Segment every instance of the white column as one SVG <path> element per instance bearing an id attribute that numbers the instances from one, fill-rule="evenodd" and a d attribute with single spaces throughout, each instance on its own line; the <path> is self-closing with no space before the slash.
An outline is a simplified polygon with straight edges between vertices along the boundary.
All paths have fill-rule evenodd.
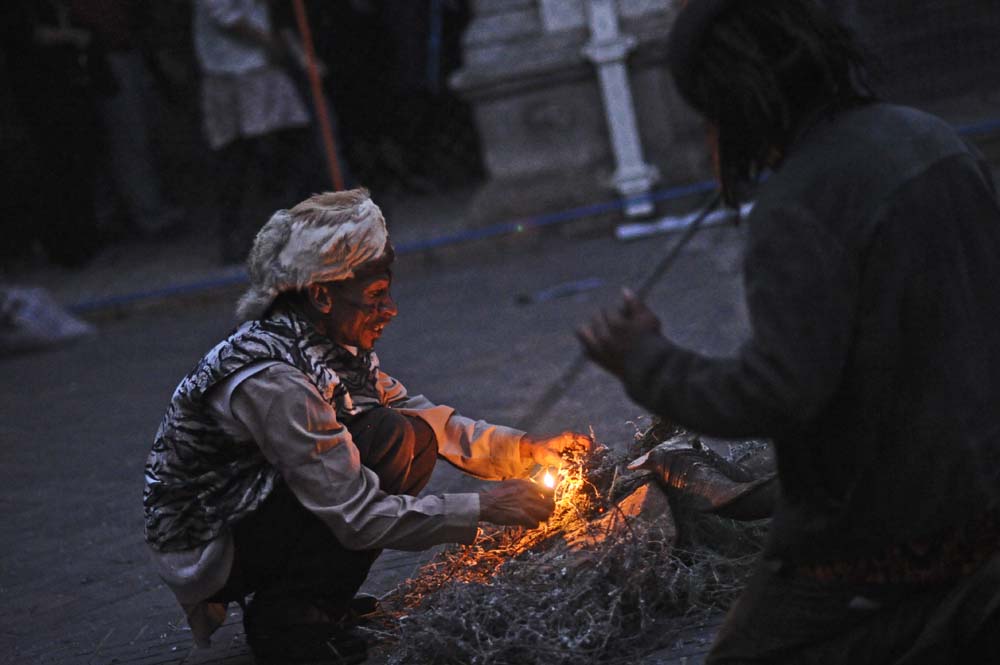
<path id="1" fill-rule="evenodd" d="M 648 216 L 653 213 L 654 207 L 650 195 L 651 186 L 659 179 L 659 173 L 655 166 L 645 163 L 638 131 L 632 95 L 625 62 L 627 55 L 635 46 L 635 38 L 620 32 L 617 13 L 614 0 L 588 0 L 587 10 L 591 38 L 582 51 L 596 66 L 604 104 L 606 117 L 616 162 L 613 184 L 626 201 L 625 212 L 628 217 Z"/>

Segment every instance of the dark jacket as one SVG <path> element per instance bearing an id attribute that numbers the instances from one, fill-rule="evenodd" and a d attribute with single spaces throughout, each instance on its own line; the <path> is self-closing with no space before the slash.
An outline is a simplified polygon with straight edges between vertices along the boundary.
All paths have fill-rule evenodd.
<path id="1" fill-rule="evenodd" d="M 653 411 L 703 433 L 732 437 L 765 436 L 775 440 L 782 494 L 772 526 L 771 554 L 806 561 L 879 551 L 886 546 L 942 532 L 996 506 L 1000 488 L 1000 211 L 989 175 L 967 145 L 941 120 L 916 110 L 874 103 L 821 119 L 800 137 L 772 177 L 762 186 L 749 222 L 749 245 L 745 265 L 746 298 L 751 318 L 751 336 L 735 358 L 709 358 L 685 350 L 654 334 L 643 338 L 627 362 L 626 387 L 633 398 Z"/>

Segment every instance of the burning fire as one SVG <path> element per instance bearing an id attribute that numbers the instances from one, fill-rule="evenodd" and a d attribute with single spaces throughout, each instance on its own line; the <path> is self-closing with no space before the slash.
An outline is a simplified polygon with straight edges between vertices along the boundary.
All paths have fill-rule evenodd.
<path id="1" fill-rule="evenodd" d="M 447 582 L 459 580 L 468 583 L 488 583 L 510 559 L 536 547 L 541 547 L 546 540 L 561 532 L 571 532 L 586 524 L 591 517 L 603 511 L 601 493 L 588 476 L 594 462 L 585 451 L 572 451 L 563 456 L 563 464 L 558 467 L 549 467 L 532 474 L 531 480 L 554 490 L 555 508 L 550 518 L 534 529 L 513 528 L 490 525 L 481 529 L 476 543 L 461 548 L 437 561 L 428 564 L 420 570 L 419 583 L 413 583 L 406 591 L 405 605 L 412 607 L 419 605 L 424 595 L 438 589 Z"/>

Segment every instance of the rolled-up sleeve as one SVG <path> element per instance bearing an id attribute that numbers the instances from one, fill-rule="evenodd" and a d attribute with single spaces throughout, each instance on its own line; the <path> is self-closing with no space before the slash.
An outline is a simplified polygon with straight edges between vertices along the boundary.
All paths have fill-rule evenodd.
<path id="1" fill-rule="evenodd" d="M 438 443 L 438 454 L 447 461 L 468 474 L 487 480 L 498 480 L 526 476 L 530 462 L 521 459 L 519 444 L 524 431 L 462 416 L 450 407 L 435 404 L 422 395 L 410 395 L 399 381 L 380 370 L 379 384 L 383 402 L 391 407 L 421 418 L 432 428 Z"/>
<path id="2" fill-rule="evenodd" d="M 469 543 L 475 539 L 479 510 L 478 494 L 436 494 L 419 498 L 403 495 L 390 495 L 380 490 L 377 474 L 362 465 L 359 453 L 346 426 L 337 419 L 335 409 L 325 401 L 307 377 L 294 367 L 276 363 L 243 381 L 233 391 L 230 406 L 232 415 L 250 434 L 270 463 L 274 465 L 300 502 L 327 524 L 345 547 L 356 549 L 390 548 L 416 550 L 447 542 Z"/>

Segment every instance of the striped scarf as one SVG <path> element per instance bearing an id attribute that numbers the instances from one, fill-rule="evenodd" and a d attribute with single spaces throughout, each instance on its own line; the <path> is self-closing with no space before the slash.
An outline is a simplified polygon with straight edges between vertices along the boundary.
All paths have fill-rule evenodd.
<path id="1" fill-rule="evenodd" d="M 214 386 L 247 365 L 262 360 L 282 361 L 302 371 L 337 412 L 338 419 L 346 424 L 359 415 L 382 403 L 378 382 L 378 358 L 372 351 L 354 354 L 319 334 L 302 315 L 289 308 L 280 308 L 266 319 L 247 321 L 205 355 L 177 387 L 158 430 L 145 467 L 145 485 L 143 496 L 146 541 L 160 552 L 191 549 L 215 539 L 224 528 L 260 506 L 272 490 L 279 472 L 266 460 L 255 442 L 236 440 L 224 431 L 210 414 L 205 394 Z"/>

